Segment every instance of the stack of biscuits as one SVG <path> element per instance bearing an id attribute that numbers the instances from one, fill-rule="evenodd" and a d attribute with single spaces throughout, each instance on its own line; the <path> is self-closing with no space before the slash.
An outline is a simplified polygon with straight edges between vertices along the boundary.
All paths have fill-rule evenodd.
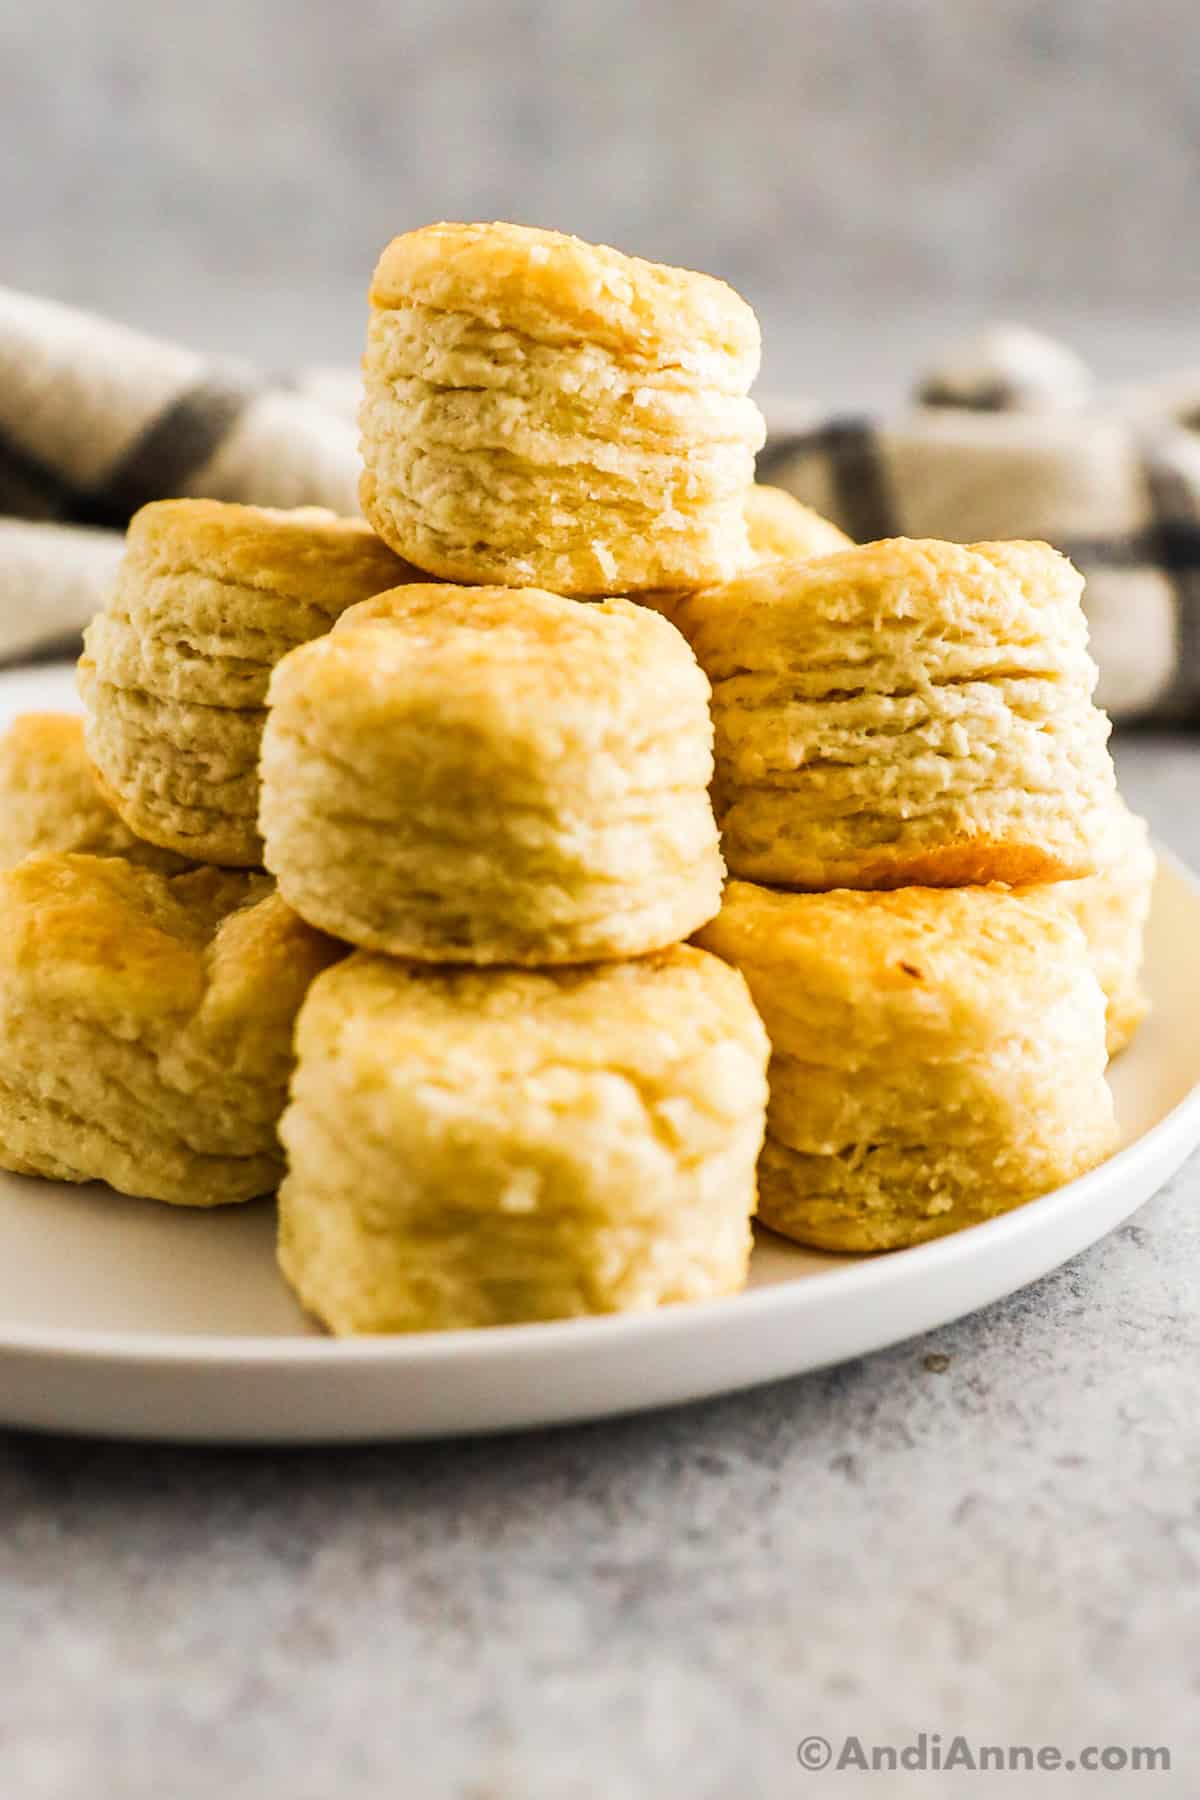
<path id="1" fill-rule="evenodd" d="M 87 720 L 35 715 L 16 722 L 0 749 L 0 1165 L 179 1204 L 214 1205 L 279 1190 L 279 1264 L 307 1310 L 338 1334 L 443 1329 L 637 1309 L 735 1292 L 746 1280 L 753 1216 L 806 1244 L 858 1251 L 907 1245 L 1033 1199 L 1103 1158 L 1115 1133 L 1104 1067 L 1144 1010 L 1137 972 L 1153 864 L 1142 829 L 1117 800 L 1072 567 L 1046 545 L 853 544 L 833 525 L 752 478 L 763 425 L 749 394 L 760 352 L 754 312 L 722 282 L 525 227 L 439 224 L 394 240 L 373 278 L 362 415 L 362 521 L 196 500 L 159 501 L 136 515 L 113 596 L 88 631 L 79 673 Z"/>
<path id="2" fill-rule="evenodd" d="M 767 1137 L 759 1169 L 761 1220 L 815 1248 L 862 1251 L 906 1246 L 986 1218 L 1045 1192 L 1089 1168 L 1111 1149 L 1116 1129 L 1104 1073 L 1107 1057 L 1127 1043 L 1144 1009 L 1138 973 L 1154 863 L 1143 827 L 1119 801 L 1107 748 L 1108 722 L 1091 701 L 1097 671 L 1088 655 L 1078 572 L 1049 545 L 889 540 L 799 562 L 776 562 L 683 598 L 671 614 L 712 681 L 717 753 L 713 797 L 731 879 L 719 915 L 697 938 L 744 972 L 773 1042 Z"/>

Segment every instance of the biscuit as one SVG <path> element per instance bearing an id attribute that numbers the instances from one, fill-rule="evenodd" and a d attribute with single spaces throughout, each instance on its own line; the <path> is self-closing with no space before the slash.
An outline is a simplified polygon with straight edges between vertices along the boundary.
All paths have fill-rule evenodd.
<path id="1" fill-rule="evenodd" d="M 141 838 L 195 860 L 233 866 L 261 864 L 261 842 L 257 833 L 257 765 L 268 680 L 275 663 L 293 647 L 325 633 L 345 608 L 413 575 L 360 520 L 341 519 L 317 507 L 286 511 L 185 498 L 151 503 L 133 518 L 113 596 L 87 630 L 78 679 L 88 715 L 87 746 L 106 795 L 128 827 Z"/>
<path id="2" fill-rule="evenodd" d="M 745 501 L 745 514 L 752 560 L 755 565 L 771 561 L 794 560 L 824 556 L 853 547 L 854 541 L 837 525 L 784 490 L 767 484 L 754 484 Z"/>
<path id="3" fill-rule="evenodd" d="M 563 594 L 605 595 L 690 586 L 728 578 L 749 559 L 743 504 L 765 428 L 747 392 L 759 366 L 759 330 L 752 309 L 724 283 L 704 275 L 657 265 L 561 234 L 511 225 L 443 223 L 399 236 L 384 250 L 374 274 L 361 410 L 362 508 L 381 537 L 415 565 L 456 582 L 544 587 Z"/>
<path id="4" fill-rule="evenodd" d="M 1099 873 L 1087 878 L 1018 890 L 1029 897 L 1044 895 L 1067 908 L 1081 928 L 1088 943 L 1094 969 L 1107 1000 L 1107 1039 L 1110 1058 L 1128 1046 L 1149 1009 L 1149 998 L 1142 980 L 1145 928 L 1149 913 L 1157 863 L 1145 822 L 1117 799 L 1113 805 L 1110 831 L 1105 840 Z"/>
<path id="5" fill-rule="evenodd" d="M 34 713 L 18 716 L 0 738 L 0 868 L 11 867 L 27 855 L 42 852 L 74 852 L 120 857 L 168 873 L 179 873 L 194 865 L 185 858 L 137 839 L 118 817 L 101 792 L 84 746 L 82 717 L 68 714 Z"/>
<path id="6" fill-rule="evenodd" d="M 810 561 L 770 564 L 734 582 L 687 596 L 671 614 L 712 681 L 716 752 L 714 800 L 728 867 L 739 876 L 801 889 L 1039 881 L 1094 873 L 1115 789 L 1107 742 L 1109 723 L 1090 701 L 1095 679 L 1080 602 L 1082 579 L 1067 560 L 1045 544 L 959 544 L 895 539 Z"/>
<path id="7" fill-rule="evenodd" d="M 646 958 L 567 971 L 459 970 L 424 967 L 359 952 L 315 982 L 299 1017 L 292 1101 L 279 1128 L 289 1162 L 280 1197 L 279 1262 L 305 1307 L 338 1334 L 448 1329 L 626 1311 L 732 1293 L 745 1282 L 766 1091 L 767 1038 L 739 975 L 697 949 L 679 945 Z"/>
<path id="8" fill-rule="evenodd" d="M 853 546 L 853 541 L 835 524 L 782 489 L 757 483 L 748 492 L 744 507 L 751 566 L 756 567 L 764 563 L 824 556 Z M 636 596 L 641 603 L 672 617 L 676 607 L 690 590 L 671 589 L 641 593 Z"/>
<path id="9" fill-rule="evenodd" d="M 283 904 L 265 875 L 206 868 L 172 876 L 116 858 L 47 854 L 28 857 L 0 878 L 0 1167 L 67 1181 L 103 1180 L 122 1192 L 182 1205 L 207 1206 L 246 1199 L 275 1189 L 283 1166 L 275 1130 L 292 1068 L 293 1021 L 310 980 L 342 951 L 303 923 Z"/>
<path id="10" fill-rule="evenodd" d="M 767 1135 L 759 1170 L 760 1219 L 774 1230 L 811 1246 L 842 1251 L 873 1251 L 915 1244 L 991 1217 L 1056 1188 L 1101 1161 L 1116 1140 L 1112 1103 L 1105 1079 L 1105 1008 L 1083 935 L 1065 910 L 1020 897 L 1001 886 L 812 894 L 775 891 L 736 879 L 728 885 L 721 913 L 696 939 L 742 971 L 772 1041 Z"/>
<path id="11" fill-rule="evenodd" d="M 535 590 L 412 585 L 349 610 L 331 634 L 290 654 L 275 671 L 263 744 L 261 821 L 267 862 L 288 902 L 309 922 L 361 946 L 427 961 L 556 965 L 641 954 L 679 940 L 718 910 L 723 872 L 707 788 L 712 766 L 707 683 L 683 639 L 664 619 L 624 599 L 590 605 Z"/>

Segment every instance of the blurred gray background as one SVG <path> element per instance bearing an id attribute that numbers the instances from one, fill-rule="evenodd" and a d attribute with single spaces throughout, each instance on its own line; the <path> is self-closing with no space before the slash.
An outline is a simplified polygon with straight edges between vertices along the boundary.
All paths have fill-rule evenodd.
<path id="1" fill-rule="evenodd" d="M 484 0 L 213 0 L 188 8 L 165 0 L 0 0 L 0 150 L 5 280 L 272 363 L 356 358 L 375 253 L 391 234 L 437 217 L 509 217 L 573 230 L 653 257 L 709 268 L 730 278 L 758 305 L 767 332 L 766 389 L 829 392 L 853 401 L 936 350 L 946 331 L 1001 314 L 1061 329 L 1118 375 L 1187 355 L 1200 287 L 1200 28 L 1195 0 L 571 0 L 489 4 Z"/>

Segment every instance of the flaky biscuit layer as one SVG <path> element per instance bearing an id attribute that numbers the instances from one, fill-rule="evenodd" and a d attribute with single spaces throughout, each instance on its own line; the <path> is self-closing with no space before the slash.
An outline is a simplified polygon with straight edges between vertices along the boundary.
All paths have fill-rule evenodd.
<path id="1" fill-rule="evenodd" d="M 131 831 L 186 856 L 238 866 L 254 866 L 262 860 L 256 828 L 258 748 L 270 670 L 287 651 L 326 632 L 345 608 L 414 574 L 359 520 L 340 519 L 318 507 L 289 512 L 202 500 L 170 500 L 147 505 L 133 519 L 114 594 L 86 632 L 79 684 L 89 714 L 87 745 L 111 800 Z"/>
<path id="2" fill-rule="evenodd" d="M 261 817 L 266 859 L 289 902 L 309 921 L 365 947 L 430 961 L 565 963 L 640 954 L 681 938 L 718 909 L 722 869 L 707 786 L 712 768 L 706 682 L 683 641 L 664 620 L 623 600 L 588 606 L 534 590 L 464 589 L 415 585 L 351 609 L 330 636 L 293 653 L 275 671 L 263 744 Z"/>
<path id="3" fill-rule="evenodd" d="M 265 710 L 199 706 L 159 699 L 143 690 L 98 681 L 93 663 L 84 658 L 78 669 L 79 690 L 88 710 L 86 740 L 103 796 L 143 839 L 196 861 L 235 868 L 260 866 L 263 848 L 255 826 L 259 795 L 258 764 Z"/>
<path id="4" fill-rule="evenodd" d="M 760 1216 L 771 1227 L 822 1249 L 874 1250 L 914 1243 L 1009 1209 L 1072 1179 L 1107 1155 L 1116 1133 L 1106 1082 L 1104 1001 L 1081 930 L 1063 908 L 1014 894 L 1003 886 L 809 894 L 769 890 L 737 879 L 728 885 L 721 913 L 696 939 L 742 971 L 773 1043 L 767 1141 L 762 1158 Z"/>
<path id="5" fill-rule="evenodd" d="M 121 1191 L 182 1205 L 207 1206 L 249 1198 L 274 1189 L 282 1169 L 275 1131 L 291 1071 L 293 1021 L 309 982 L 341 949 L 306 926 L 283 904 L 264 875 L 204 868 L 171 877 L 118 858 L 45 854 L 29 858 L 0 878 L 0 1166 L 66 1180 L 102 1179 Z"/>
<path id="6" fill-rule="evenodd" d="M 770 564 L 736 582 L 687 596 L 670 614 L 712 680 L 717 762 L 713 796 L 729 867 L 745 877 L 801 888 L 1041 880 L 1093 873 L 1115 788 L 1104 716 L 1090 703 L 1096 672 L 1087 652 L 1078 573 L 1057 552 L 1038 544 L 959 545 L 893 539 L 806 562 Z"/>
<path id="7" fill-rule="evenodd" d="M 745 1280 L 765 1093 L 766 1038 L 739 976 L 696 949 L 677 947 L 635 961 L 556 971 L 433 969 L 360 953 L 315 983 L 300 1017 L 294 1094 L 281 1128 L 290 1168 L 280 1195 L 280 1264 L 306 1306 L 338 1334 L 443 1329 L 631 1310 L 736 1291 Z"/>

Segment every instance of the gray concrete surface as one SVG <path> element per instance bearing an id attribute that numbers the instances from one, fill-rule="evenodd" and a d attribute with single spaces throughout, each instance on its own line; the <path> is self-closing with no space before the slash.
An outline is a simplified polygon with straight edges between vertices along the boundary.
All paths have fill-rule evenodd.
<path id="1" fill-rule="evenodd" d="M 12 1436 L 0 1442 L 0 1790 L 7 1800 L 780 1800 L 793 1796 L 1181 1795 L 1200 1793 L 1200 1436 L 1196 1400 L 1200 1345 L 1200 1163 L 1194 1162 L 1127 1227 L 1022 1294 L 929 1337 L 826 1373 L 686 1410 L 514 1439 L 391 1449 L 259 1454 L 136 1448 Z M 992 1744 L 1171 1747 L 1170 1774 L 804 1773 L 795 1750 L 806 1735 L 906 1745 L 922 1730 Z M 1126 789 L 1167 841 L 1200 865 L 1200 743 L 1133 737 L 1119 747 Z"/>

